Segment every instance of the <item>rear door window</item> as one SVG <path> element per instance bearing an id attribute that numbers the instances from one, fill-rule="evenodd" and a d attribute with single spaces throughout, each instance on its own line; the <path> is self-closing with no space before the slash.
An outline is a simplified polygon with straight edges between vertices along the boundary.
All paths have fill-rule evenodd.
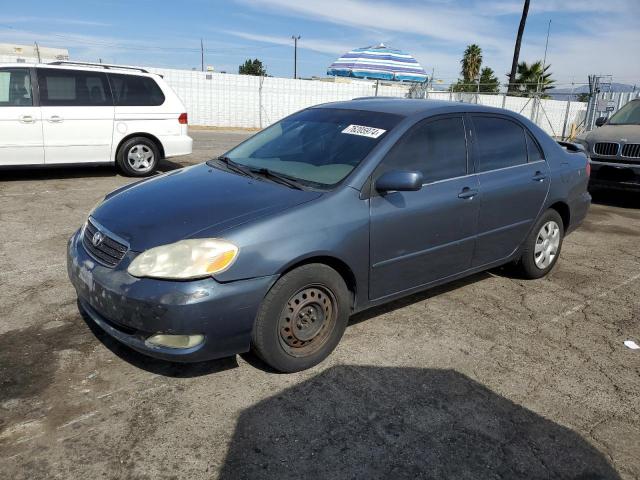
<path id="1" fill-rule="evenodd" d="M 490 116 L 473 115 L 472 119 L 475 132 L 475 152 L 477 159 L 478 172 L 484 172 L 509 167 L 526 164 L 528 159 L 525 133 L 522 127 L 516 123 L 505 118 Z"/>
<path id="2" fill-rule="evenodd" d="M 163 104 L 165 100 L 165 96 L 159 86 L 152 78 L 134 75 L 118 74 L 109 73 L 108 75 L 114 97 L 115 106 L 158 106 Z"/>
<path id="3" fill-rule="evenodd" d="M 532 138 L 531 134 L 527 133 L 526 136 L 528 155 L 528 159 L 529 163 L 544 160 L 544 156 L 539 146 L 536 141 Z"/>
<path id="4" fill-rule="evenodd" d="M 396 144 L 391 150 L 383 162 L 382 171 L 396 170 L 419 171 L 423 174 L 425 183 L 433 182 L 467 175 L 467 155 L 464 123 L 461 116 L 436 119 L 429 119 L 422 121 L 410 129 Z"/>
<path id="5" fill-rule="evenodd" d="M 107 79 L 105 74 L 101 72 L 78 71 L 63 69 L 53 69 L 39 68 L 37 70 L 40 95 L 40 105 L 45 106 L 109 106 L 113 104 Z"/>
<path id="6" fill-rule="evenodd" d="M 19 106 L 33 106 L 30 71 L 26 68 L 9 68 L 0 70 L 0 107 Z"/>

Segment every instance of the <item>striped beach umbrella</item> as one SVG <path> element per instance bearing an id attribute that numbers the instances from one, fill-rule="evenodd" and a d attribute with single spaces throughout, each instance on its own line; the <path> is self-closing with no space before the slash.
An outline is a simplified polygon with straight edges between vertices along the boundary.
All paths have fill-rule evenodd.
<path id="1" fill-rule="evenodd" d="M 327 70 L 328 75 L 348 77 L 415 82 L 426 82 L 427 74 L 420 64 L 411 55 L 400 50 L 390 48 L 382 44 L 352 50 L 338 58 Z"/>

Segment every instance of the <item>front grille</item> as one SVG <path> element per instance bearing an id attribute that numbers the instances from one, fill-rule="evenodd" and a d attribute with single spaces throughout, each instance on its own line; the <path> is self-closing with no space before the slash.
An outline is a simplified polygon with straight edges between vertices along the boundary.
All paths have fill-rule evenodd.
<path id="1" fill-rule="evenodd" d="M 618 153 L 619 147 L 619 143 L 605 142 L 601 142 L 594 145 L 594 153 L 599 155 L 616 156 Z"/>
<path id="2" fill-rule="evenodd" d="M 625 144 L 622 149 L 622 155 L 623 157 L 634 158 L 640 158 L 640 144 Z"/>
<path id="3" fill-rule="evenodd" d="M 99 230 L 89 219 L 84 229 L 83 241 L 83 245 L 86 251 L 96 260 L 106 266 L 111 267 L 115 267 L 122 259 L 128 250 L 127 246 L 113 239 L 105 232 L 100 230 L 103 236 L 102 240 L 97 246 L 93 244 L 93 237 Z"/>

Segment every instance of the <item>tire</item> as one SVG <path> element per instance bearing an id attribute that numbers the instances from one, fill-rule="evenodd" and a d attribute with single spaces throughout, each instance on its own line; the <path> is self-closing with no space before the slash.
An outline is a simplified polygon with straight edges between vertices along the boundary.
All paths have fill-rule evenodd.
<path id="1" fill-rule="evenodd" d="M 350 293 L 342 277 L 333 269 L 323 264 L 308 264 L 292 270 L 278 280 L 264 298 L 258 313 L 252 334 L 252 351 L 269 366 L 280 372 L 294 372 L 310 368 L 325 359 L 337 346 L 346 328 L 350 313 Z"/>
<path id="2" fill-rule="evenodd" d="M 133 177 L 143 177 L 152 175 L 158 165 L 160 158 L 160 150 L 155 142 L 145 137 L 134 137 L 124 142 L 119 148 L 116 159 L 118 167 L 125 175 Z"/>
<path id="3" fill-rule="evenodd" d="M 533 279 L 541 278 L 549 273 L 555 265 L 560 255 L 564 234 L 564 227 L 562 219 L 558 212 L 552 209 L 548 209 L 538 220 L 525 242 L 522 254 L 517 265 L 519 271 L 524 278 Z"/>

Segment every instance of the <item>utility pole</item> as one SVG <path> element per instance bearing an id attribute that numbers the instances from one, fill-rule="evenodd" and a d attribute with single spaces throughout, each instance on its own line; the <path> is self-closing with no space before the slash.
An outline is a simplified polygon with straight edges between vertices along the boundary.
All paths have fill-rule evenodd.
<path id="1" fill-rule="evenodd" d="M 41 57 L 39 47 L 37 42 L 38 41 L 34 42 L 35 46 L 36 54 L 37 52 L 38 63 L 41 63 Z"/>
<path id="2" fill-rule="evenodd" d="M 514 52 L 511 69 L 509 77 L 509 84 L 507 88 L 508 91 L 511 91 L 515 89 L 516 74 L 518 63 L 521 44 L 529 8 L 530 0 L 525 0 L 524 3 L 523 10 L 519 26 L 515 45 Z"/>
<path id="3" fill-rule="evenodd" d="M 294 35 L 291 37 L 294 41 L 294 74 L 293 78 L 297 80 L 297 43 L 300 38 L 301 40 L 301 35 Z"/>
<path id="4" fill-rule="evenodd" d="M 201 39 L 201 71 L 204 72 L 204 49 L 202 37 Z"/>

